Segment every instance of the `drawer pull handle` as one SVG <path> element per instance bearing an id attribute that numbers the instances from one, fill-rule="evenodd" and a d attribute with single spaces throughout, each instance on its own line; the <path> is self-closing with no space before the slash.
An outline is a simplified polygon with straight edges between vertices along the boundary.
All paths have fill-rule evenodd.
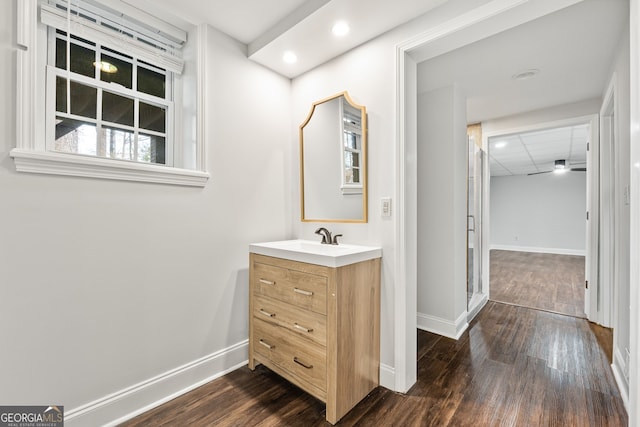
<path id="1" fill-rule="evenodd" d="M 294 327 L 297 329 L 301 330 L 305 332 L 310 333 L 314 330 L 313 329 L 304 327 L 298 324 L 299 323 L 294 323 Z"/>
<path id="2" fill-rule="evenodd" d="M 294 292 L 307 296 L 313 296 L 313 292 L 304 290 L 303 289 L 295 288 L 294 287 Z"/>
<path id="3" fill-rule="evenodd" d="M 274 313 L 270 313 L 266 311 L 263 309 L 259 309 L 259 312 L 264 315 L 268 317 L 274 317 L 277 315 Z"/>
<path id="4" fill-rule="evenodd" d="M 271 285 L 275 285 L 275 281 L 271 281 L 264 279 L 260 278 L 262 279 L 259 279 L 259 282 L 263 284 Z"/>
<path id="5" fill-rule="evenodd" d="M 302 362 L 296 357 L 294 357 L 293 360 L 296 363 L 302 366 L 307 369 L 312 369 L 313 367 L 313 365 L 309 365 Z"/>
<path id="6" fill-rule="evenodd" d="M 274 349 L 276 347 L 272 345 L 270 345 L 261 339 L 260 338 L 259 343 L 264 346 L 270 350 Z"/>

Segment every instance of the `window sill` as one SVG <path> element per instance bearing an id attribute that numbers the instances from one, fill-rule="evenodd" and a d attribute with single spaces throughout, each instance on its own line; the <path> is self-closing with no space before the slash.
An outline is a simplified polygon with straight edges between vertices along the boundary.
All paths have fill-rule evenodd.
<path id="1" fill-rule="evenodd" d="M 341 191 L 343 195 L 361 195 L 363 192 L 363 187 L 361 186 L 341 186 Z"/>
<path id="2" fill-rule="evenodd" d="M 60 175 L 143 182 L 187 186 L 204 187 L 210 176 L 207 172 L 148 164 L 144 164 L 101 158 L 87 157 L 78 155 L 20 149 L 11 150 L 10 155 L 14 160 L 18 172 Z"/>

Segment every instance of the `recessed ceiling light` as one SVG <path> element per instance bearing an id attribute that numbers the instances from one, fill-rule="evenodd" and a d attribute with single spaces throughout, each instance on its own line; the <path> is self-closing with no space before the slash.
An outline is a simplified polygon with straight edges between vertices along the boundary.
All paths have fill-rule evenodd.
<path id="1" fill-rule="evenodd" d="M 512 79 L 517 80 L 524 80 L 529 79 L 534 77 L 540 73 L 540 69 L 528 69 L 520 71 L 512 76 Z"/>
<path id="2" fill-rule="evenodd" d="M 282 60 L 283 58 L 283 61 L 289 64 L 292 64 L 298 61 L 296 60 L 298 59 L 295 53 L 291 51 L 286 51 L 283 55 Z"/>
<path id="3" fill-rule="evenodd" d="M 332 28 L 332 31 L 335 36 L 340 37 L 344 36 L 349 33 L 350 29 L 348 25 L 345 21 L 337 21 Z"/>
<path id="4" fill-rule="evenodd" d="M 498 141 L 500 142 L 495 143 L 494 148 L 504 148 L 507 144 L 507 142 L 505 141 Z"/>

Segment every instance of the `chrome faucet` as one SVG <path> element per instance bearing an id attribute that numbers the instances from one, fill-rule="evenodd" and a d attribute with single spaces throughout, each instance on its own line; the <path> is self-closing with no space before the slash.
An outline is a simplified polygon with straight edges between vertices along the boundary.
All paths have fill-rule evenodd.
<path id="1" fill-rule="evenodd" d="M 314 233 L 322 236 L 321 244 L 325 244 L 338 245 L 338 237 L 342 237 L 342 234 L 336 234 L 332 239 L 332 235 L 330 231 L 323 227 L 319 227 Z"/>

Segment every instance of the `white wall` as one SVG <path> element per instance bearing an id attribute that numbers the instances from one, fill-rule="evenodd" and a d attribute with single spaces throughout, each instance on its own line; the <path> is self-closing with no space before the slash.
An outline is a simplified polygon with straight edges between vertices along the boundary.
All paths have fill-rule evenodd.
<path id="1" fill-rule="evenodd" d="M 394 365 L 393 319 L 394 247 L 394 223 L 391 218 L 381 218 L 379 212 L 379 199 L 384 196 L 395 197 L 395 170 L 393 161 L 395 154 L 393 121 L 388 119 L 393 114 L 394 96 L 393 85 L 387 84 L 394 79 L 393 45 L 389 41 L 366 44 L 341 57 L 292 80 L 292 113 L 294 128 L 292 135 L 292 149 L 295 157 L 298 153 L 298 141 L 297 128 L 304 120 L 313 102 L 346 90 L 354 102 L 367 108 L 368 120 L 368 148 L 367 153 L 369 222 L 359 224 L 337 223 L 323 223 L 332 233 L 343 234 L 342 242 L 376 245 L 383 247 L 381 305 L 381 361 L 390 371 Z M 299 222 L 300 215 L 299 204 L 294 202 L 292 209 L 294 236 L 304 239 L 317 239 L 313 232 L 320 223 Z M 299 165 L 294 162 L 291 169 L 290 181 L 295 183 L 299 182 Z M 299 185 L 294 185 L 290 195 L 293 201 L 300 201 Z M 394 384 L 382 383 L 392 389 Z"/>
<path id="2" fill-rule="evenodd" d="M 290 143 L 291 116 L 290 81 L 247 60 L 245 46 L 211 29 L 208 44 L 208 76 L 207 169 L 212 175 L 205 189 L 78 178 L 17 173 L 8 154 L 15 141 L 15 0 L 10 2 L 0 18 L 0 135 L 0 276 L 2 308 L 0 312 L 0 379 L 1 404 L 64 404 L 66 413 L 116 392 L 116 399 L 110 405 L 77 417 L 75 425 L 98 425 L 118 417 L 245 361 L 248 330 L 248 243 L 290 237 L 292 205 L 288 168 L 293 161 Z M 205 357 L 205 361 L 131 395 L 120 394 L 123 390 Z M 230 353 L 216 359 L 215 353 L 237 345 Z"/>
<path id="3" fill-rule="evenodd" d="M 640 101 L 640 0 L 630 0 L 630 133 L 630 159 L 631 169 L 630 224 L 630 259 L 635 261 L 631 263 L 630 284 L 630 327 L 631 343 L 629 398 L 628 406 L 629 418 L 629 425 L 638 425 L 640 421 L 640 391 L 639 387 L 640 369 L 640 265 L 637 261 L 640 257 Z"/>
<path id="4" fill-rule="evenodd" d="M 568 172 L 563 174 L 551 173 L 547 174 L 512 176 L 492 176 L 490 182 L 490 238 L 491 248 L 512 250 L 581 255 L 585 255 L 586 219 L 586 172 Z"/>
<path id="5" fill-rule="evenodd" d="M 625 398 L 629 393 L 629 367 L 627 353 L 630 348 L 630 273 L 631 269 L 630 246 L 630 204 L 628 199 L 629 195 L 625 196 L 626 186 L 630 185 L 630 131 L 631 127 L 630 116 L 630 48 L 629 27 L 623 31 L 616 53 L 615 59 L 611 69 L 612 79 L 615 74 L 616 135 L 615 147 L 617 164 L 616 169 L 616 190 L 615 194 L 616 208 L 616 240 L 615 283 L 614 298 L 618 298 L 615 303 L 614 336 L 614 355 L 613 366 L 617 373 L 618 384 Z"/>
<path id="6" fill-rule="evenodd" d="M 456 86 L 449 86 L 418 95 L 418 159 L 418 246 L 417 297 L 418 327 L 456 339 L 466 327 L 466 207 L 466 169 L 467 165 L 466 112 L 466 99 Z"/>

